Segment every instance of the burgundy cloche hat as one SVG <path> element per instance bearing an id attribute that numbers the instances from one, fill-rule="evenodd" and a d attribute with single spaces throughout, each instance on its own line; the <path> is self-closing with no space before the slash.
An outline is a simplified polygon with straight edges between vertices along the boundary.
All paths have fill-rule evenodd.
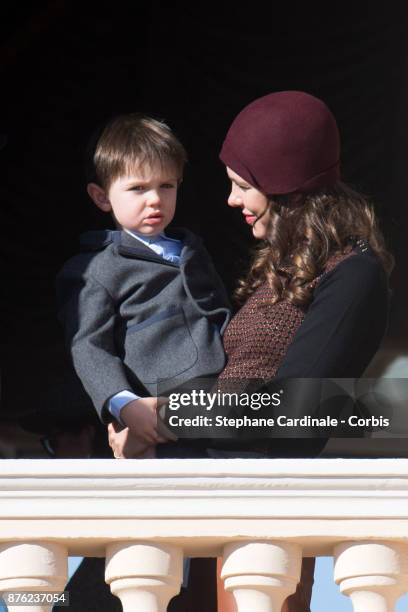
<path id="1" fill-rule="evenodd" d="M 241 111 L 233 122 L 224 141 L 220 155 L 222 162 L 250 184 L 267 195 L 276 195 L 296 193 L 308 193 L 332 186 L 340 177 L 340 138 L 335 118 L 324 102 L 307 93 L 298 91 L 283 91 L 264 96 L 252 102 Z"/>

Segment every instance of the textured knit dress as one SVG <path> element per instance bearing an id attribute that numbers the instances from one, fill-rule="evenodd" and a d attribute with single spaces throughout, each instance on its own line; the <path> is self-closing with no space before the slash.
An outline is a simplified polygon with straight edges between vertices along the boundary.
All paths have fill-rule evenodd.
<path id="1" fill-rule="evenodd" d="M 238 380 L 256 378 L 269 379 L 277 375 L 288 377 L 360 377 L 377 350 L 386 329 L 388 312 L 388 290 L 386 276 L 380 263 L 371 248 L 361 241 L 349 252 L 332 256 L 329 260 L 323 273 L 313 281 L 314 288 L 312 300 L 307 309 L 302 308 L 285 301 L 270 305 L 272 289 L 265 283 L 256 290 L 229 323 L 224 335 L 224 347 L 229 361 L 219 378 Z"/>

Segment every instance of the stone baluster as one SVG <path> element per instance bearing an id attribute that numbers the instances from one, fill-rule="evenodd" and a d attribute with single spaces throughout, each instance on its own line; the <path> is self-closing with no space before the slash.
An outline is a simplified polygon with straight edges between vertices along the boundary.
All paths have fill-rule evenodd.
<path id="1" fill-rule="evenodd" d="M 55 543 L 47 542 L 34 542 L 30 543 L 14 543 L 0 544 L 0 592 L 19 593 L 24 591 L 28 594 L 35 593 L 62 592 L 67 582 L 67 551 L 65 547 Z M 14 605 L 8 603 L 8 612 L 48 612 L 52 610 L 53 605 L 49 603 L 42 605 Z"/>
<path id="2" fill-rule="evenodd" d="M 155 544 L 124 542 L 108 545 L 106 552 L 106 565 L 105 578 L 110 587 L 113 594 L 120 598 L 124 612 L 165 612 L 170 599 L 179 593 L 183 576 L 183 553 L 181 549 L 172 546 Z"/>
<path id="3" fill-rule="evenodd" d="M 335 547 L 334 554 L 335 560 L 334 573 L 335 581 L 339 586 L 342 593 L 350 597 L 354 608 L 354 612 L 393 612 L 396 601 L 404 592 L 408 591 L 408 550 L 397 544 L 376 542 L 351 542 L 340 544 Z"/>
<path id="4" fill-rule="evenodd" d="M 295 591 L 300 577 L 302 554 L 300 546 L 291 543 L 275 542 L 240 542 L 227 545 L 224 550 L 224 555 L 221 576 L 224 580 L 225 589 L 233 593 L 236 603 L 238 612 L 280 612 L 284 600 Z"/>

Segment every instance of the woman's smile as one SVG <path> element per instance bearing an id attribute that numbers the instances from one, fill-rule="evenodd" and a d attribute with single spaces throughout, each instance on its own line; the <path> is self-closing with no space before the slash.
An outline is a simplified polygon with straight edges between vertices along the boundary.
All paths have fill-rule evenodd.
<path id="1" fill-rule="evenodd" d="M 245 218 L 246 223 L 250 224 L 248 225 L 253 225 L 257 219 L 257 216 L 252 214 L 243 213 Z"/>
<path id="2" fill-rule="evenodd" d="M 269 208 L 268 209 L 269 202 L 267 196 L 250 184 L 227 166 L 227 172 L 228 176 L 231 181 L 231 192 L 228 199 L 228 205 L 235 208 L 241 208 L 247 224 L 251 226 L 254 237 L 260 239 L 265 239 L 267 235 L 270 217 Z"/>

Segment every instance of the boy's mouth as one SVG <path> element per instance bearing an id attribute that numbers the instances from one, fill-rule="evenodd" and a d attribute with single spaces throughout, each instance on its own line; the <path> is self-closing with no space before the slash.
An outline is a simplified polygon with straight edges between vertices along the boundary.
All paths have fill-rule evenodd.
<path id="1" fill-rule="evenodd" d="M 147 217 L 145 220 L 146 223 L 153 225 L 161 222 L 163 219 L 164 218 L 162 214 L 158 213 Z"/>

